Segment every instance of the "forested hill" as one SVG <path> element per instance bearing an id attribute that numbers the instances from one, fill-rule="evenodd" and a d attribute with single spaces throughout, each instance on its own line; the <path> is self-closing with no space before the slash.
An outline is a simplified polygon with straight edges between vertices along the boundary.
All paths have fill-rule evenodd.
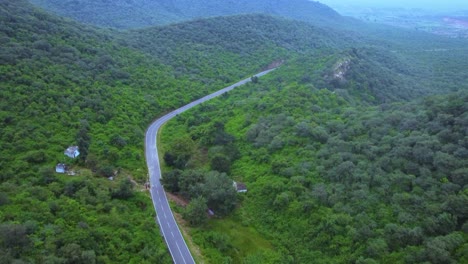
<path id="1" fill-rule="evenodd" d="M 225 173 L 248 186 L 248 192 L 242 196 L 242 205 L 232 214 L 238 229 L 246 226 L 252 227 L 275 246 L 274 250 L 261 243 L 244 244 L 252 236 L 230 231 L 233 227 L 232 220 L 211 220 L 204 227 L 192 229 L 208 263 L 220 263 L 231 258 L 240 263 L 464 263 L 468 260 L 467 247 L 468 211 L 467 174 L 468 143 L 466 138 L 468 123 L 468 99 L 466 90 L 442 96 L 431 97 L 406 103 L 386 104 L 375 107 L 352 106 L 337 93 L 316 87 L 308 74 L 324 66 L 319 59 L 300 59 L 281 67 L 270 75 L 181 116 L 166 126 L 161 139 L 165 147 L 165 162 L 174 168 L 164 175 L 166 189 L 188 198 L 201 196 L 210 197 L 187 183 L 204 185 L 200 170 L 207 174 L 217 171 Z M 180 142 L 195 148 L 191 149 L 177 147 Z M 222 242 L 212 244 L 214 238 Z"/>
<path id="2" fill-rule="evenodd" d="M 231 45 L 258 52 L 263 57 L 231 52 L 228 47 L 207 43 L 198 45 L 217 50 L 204 60 L 211 63 L 187 65 L 178 72 L 178 66 L 186 64 L 186 58 L 203 58 L 205 52 L 196 49 L 196 40 L 173 53 L 150 53 L 151 43 L 146 43 L 145 48 L 126 43 L 112 32 L 100 30 L 54 16 L 37 9 L 24 0 L 0 1 L 0 80 L 1 84 L 0 103 L 0 240 L 0 254 L 4 263 L 19 261 L 30 263 L 64 262 L 71 259 L 76 263 L 167 263 L 171 260 L 154 224 L 154 211 L 144 192 L 137 191 L 146 179 L 143 141 L 145 128 L 150 121 L 163 113 L 262 69 L 274 59 L 279 59 L 291 50 L 290 56 L 296 52 L 287 45 L 287 39 L 292 39 L 291 47 L 298 47 L 306 39 L 301 35 L 295 40 L 293 32 L 282 29 L 283 36 L 274 36 L 283 46 L 277 46 L 261 38 L 262 31 L 253 34 L 251 43 L 230 40 Z M 55 173 L 56 163 L 65 163 L 78 174 L 74 177 Z M 79 145 L 81 154 L 74 160 L 64 157 L 64 150 L 70 145 Z M 165 33 L 172 39 L 178 38 L 177 26 Z M 311 39 L 304 45 L 312 47 L 321 41 Z M 184 39 L 178 39 L 177 45 L 182 45 Z M 108 181 L 109 176 L 115 177 L 115 181 Z"/>
<path id="3" fill-rule="evenodd" d="M 165 106 L 158 106 L 154 99 L 163 86 L 175 80 L 165 67 L 139 53 L 117 45 L 108 34 L 52 16 L 33 8 L 25 0 L 0 1 L 0 79 L 1 85 L 0 104 L 0 254 L 2 263 L 146 263 L 170 263 L 171 259 L 163 241 L 154 225 L 154 212 L 150 201 L 144 193 L 133 190 L 129 175 L 137 180 L 144 174 L 143 147 L 142 141 L 145 125 Z M 145 72 L 158 82 L 149 90 L 135 84 L 134 78 L 142 71 L 140 67 L 149 68 Z M 81 154 L 76 160 L 69 159 L 62 153 L 70 145 L 79 145 Z M 78 174 L 71 176 L 55 173 L 55 165 L 61 161 Z M 106 179 L 121 170 L 113 182 Z M 131 85 L 138 88 L 130 89 Z"/>
<path id="4" fill-rule="evenodd" d="M 67 1 L 38 0 L 47 8 L 61 6 L 60 10 L 70 9 L 79 14 L 78 20 L 87 23 L 96 24 L 95 19 L 108 19 L 114 15 L 124 13 L 125 25 L 139 25 L 144 15 L 131 13 L 140 8 L 147 12 L 164 12 L 168 10 L 186 18 L 171 20 L 172 22 L 210 16 L 260 12 L 300 20 L 305 23 L 278 18 L 268 15 L 237 15 L 198 19 L 162 27 L 152 27 L 121 33 L 118 41 L 125 46 L 142 51 L 167 65 L 171 65 L 177 74 L 196 73 L 216 79 L 231 81 L 224 73 L 227 64 L 234 62 L 244 68 L 252 69 L 250 62 L 268 63 L 273 60 L 289 58 L 292 51 L 304 54 L 328 52 L 337 54 L 333 57 L 327 57 L 327 67 L 319 71 L 309 73 L 308 78 L 317 86 L 335 90 L 351 101 L 354 97 L 371 104 L 411 99 L 426 95 L 459 90 L 468 86 L 463 80 L 468 77 L 468 72 L 464 70 L 466 63 L 466 43 L 423 33 L 382 26 L 369 25 L 352 21 L 345 23 L 342 17 L 329 8 L 317 2 L 296 0 L 293 5 L 291 1 L 255 1 L 255 5 L 250 1 L 195 1 L 191 0 L 167 1 Z M 112 17 L 107 23 L 120 20 Z M 89 16 L 88 12 L 98 12 Z M 271 52 L 271 47 L 277 51 Z M 245 59 L 255 57 L 255 60 Z"/>
<path id="5" fill-rule="evenodd" d="M 207 69 L 216 69 L 216 74 L 210 77 L 214 79 L 225 78 L 224 73 L 228 68 L 226 64 L 231 63 L 234 59 L 240 67 L 253 69 L 251 63 L 261 63 L 265 66 L 276 60 L 286 60 L 300 54 L 307 56 L 329 55 L 358 43 L 357 36 L 353 34 L 341 35 L 301 22 L 264 15 L 254 14 L 256 15 L 238 15 L 197 20 L 160 27 L 155 27 L 124 32 L 118 35 L 121 44 L 137 49 L 174 67 L 177 74 L 184 73 L 203 72 Z"/>
<path id="6" fill-rule="evenodd" d="M 101 30 L 51 15 L 34 7 L 25 0 L 0 1 L 0 80 L 1 84 L 0 103 L 0 157 L 0 253 L 3 262 L 52 263 L 71 260 L 75 263 L 167 263 L 171 260 L 154 224 L 154 212 L 141 184 L 146 180 L 143 139 L 146 126 L 151 120 L 167 111 L 256 72 L 275 60 L 296 56 L 303 47 L 308 54 L 331 53 L 334 48 L 328 49 L 327 33 L 311 27 L 303 30 L 301 25 L 282 21 L 275 26 L 275 19 L 260 17 L 250 19 L 251 29 L 245 31 L 251 41 L 241 38 L 219 44 L 181 38 L 179 28 L 188 26 L 174 26 L 167 30 L 148 31 L 148 43 L 135 43 L 128 39 L 142 33 L 118 33 Z M 174 40 L 175 44 L 159 42 L 176 49 L 152 51 L 152 38 Z M 269 23 L 272 28 L 277 27 L 278 36 L 271 29 L 267 38 L 262 38 L 264 29 L 255 31 L 255 21 Z M 79 145 L 81 154 L 77 159 L 69 159 L 62 153 L 70 145 Z M 57 174 L 54 169 L 57 163 L 64 163 L 78 175 L 72 176 Z M 211 26 L 203 26 L 200 30 L 209 31 Z M 316 32 L 307 36 L 300 31 Z M 241 53 L 234 47 L 238 47 L 247 52 Z M 195 58 L 194 63 L 189 65 L 191 58 Z M 245 35 L 239 30 L 238 36 Z M 108 180 L 112 175 L 115 181 Z"/>
<path id="7" fill-rule="evenodd" d="M 341 120 L 342 106 L 362 103 L 367 98 L 373 103 L 406 99 L 441 91 L 462 89 L 466 74 L 463 57 L 451 51 L 449 61 L 440 56 L 435 61 L 429 45 L 424 45 L 428 59 L 418 55 L 411 61 L 401 59 L 408 49 L 384 44 L 378 47 L 369 46 L 355 33 L 342 34 L 300 22 L 295 22 L 266 15 L 243 15 L 197 20 L 168 26 L 122 32 L 94 28 L 49 14 L 34 7 L 26 0 L 0 1 L 0 144 L 0 254 L 3 262 L 52 263 L 125 263 L 170 263 L 170 257 L 154 225 L 154 212 L 146 193 L 138 191 L 146 179 L 143 139 L 146 125 L 159 115 L 261 70 L 274 61 L 285 61 L 282 68 L 266 86 L 256 87 L 255 95 L 244 96 L 254 105 L 255 114 L 282 113 L 283 103 L 293 103 L 291 113 L 309 113 L 295 107 L 301 99 L 312 115 L 321 111 L 312 103 L 317 102 L 331 111 L 319 123 L 333 133 L 342 126 L 338 121 L 328 124 L 327 118 Z M 272 127 L 259 140 L 261 148 L 253 150 L 251 160 L 268 158 L 267 152 L 277 150 L 286 144 L 300 145 L 301 137 L 284 142 L 279 138 L 273 142 L 275 129 L 270 121 L 262 121 L 255 115 L 242 129 L 255 123 Z M 81 154 L 77 159 L 69 159 L 62 154 L 70 145 L 79 145 Z M 67 164 L 77 175 L 71 176 L 54 173 L 58 162 Z M 464 124 L 446 117 L 444 111 L 439 118 L 442 125 Z M 323 129 L 309 131 L 306 122 L 305 133 L 322 140 Z M 457 135 L 453 139 L 447 131 L 440 135 L 452 141 L 461 137 L 463 131 L 456 127 Z M 277 205 L 286 207 L 289 193 L 279 195 Z M 344 80 L 335 80 L 333 76 L 341 71 L 340 65 L 347 69 Z M 432 86 L 431 75 L 440 78 L 437 86 Z M 272 90 L 264 101 L 260 100 L 265 94 L 264 88 Z M 445 153 L 455 156 L 452 145 Z M 306 141 L 312 151 L 316 143 Z M 315 174 L 329 175 L 318 168 Z M 193 125 L 205 119 L 193 118 Z M 412 127 L 414 120 L 408 120 L 407 126 Z M 334 134 L 344 140 L 349 136 Z M 387 132 L 393 135 L 394 128 L 388 128 Z M 456 157 L 465 155 L 462 148 Z M 343 153 L 343 162 L 350 155 Z M 385 246 L 375 252 L 387 251 Z M 424 77 L 430 80 L 419 84 Z M 297 124 L 298 130 L 302 130 L 302 124 Z M 208 130 L 193 131 L 202 134 Z"/>
<path id="8" fill-rule="evenodd" d="M 122 155 L 135 157 L 142 143 L 138 137 L 144 129 L 146 124 L 158 114 L 186 103 L 207 93 L 262 69 L 275 60 L 285 59 L 301 52 L 308 54 L 332 53 L 336 48 L 334 38 L 324 31 L 298 23 L 260 16 L 241 17 L 175 25 L 167 28 L 157 28 L 145 31 L 117 34 L 88 27 L 53 16 L 34 8 L 25 1 L 7 1 L 0 4 L 2 26 L 0 30 L 2 47 L 0 54 L 2 83 L 2 116 L 8 124 L 8 129 L 3 130 L 3 142 L 11 142 L 13 131 L 32 130 L 13 145 L 6 144 L 1 148 L 6 161 L 15 160 L 16 155 L 21 155 L 32 164 L 42 164 L 55 160 L 57 151 L 74 141 L 81 120 L 86 120 L 92 128 L 95 137 L 100 133 L 101 141 L 90 141 L 89 149 L 92 155 L 112 162 L 114 166 L 133 167 L 143 163 L 116 158 Z M 8 171 L 3 177 L 13 177 L 15 170 L 22 168 L 21 164 L 11 163 L 1 169 Z M 53 142 L 45 150 L 39 138 Z M 212 29 L 216 29 L 215 38 L 200 38 L 200 36 L 210 36 Z M 236 25 L 242 22 L 250 28 L 236 29 Z M 227 32 L 235 32 L 227 37 Z M 51 135 L 51 131 L 61 131 Z M 34 158 L 25 158 L 30 155 Z"/>
<path id="9" fill-rule="evenodd" d="M 162 25 L 206 17 L 242 14 L 260 13 L 286 17 L 304 21 L 320 23 L 335 23 L 344 19 L 328 6 L 319 3 L 306 0 L 281 0 L 277 1 L 263 0 L 252 1 L 246 0 L 238 0 L 234 1 L 226 0 L 123 0 L 104 1 L 84 0 L 30 0 L 31 2 L 64 16 L 70 17 L 84 23 L 90 23 L 102 27 L 110 27 L 123 29 L 128 28 L 139 28 L 157 25 Z"/>

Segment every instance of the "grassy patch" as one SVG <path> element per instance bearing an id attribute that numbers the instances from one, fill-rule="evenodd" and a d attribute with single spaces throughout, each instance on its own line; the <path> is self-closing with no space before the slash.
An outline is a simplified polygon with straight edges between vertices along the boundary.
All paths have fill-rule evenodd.
<path id="1" fill-rule="evenodd" d="M 220 249 L 224 253 L 230 257 L 231 257 L 234 263 L 242 263 L 244 259 L 251 255 L 253 255 L 262 252 L 273 250 L 272 245 L 265 239 L 252 227 L 243 225 L 241 218 L 238 214 L 233 214 L 235 215 L 222 219 L 213 219 L 208 223 L 208 231 L 226 235 L 226 241 L 228 244 L 225 249 Z"/>

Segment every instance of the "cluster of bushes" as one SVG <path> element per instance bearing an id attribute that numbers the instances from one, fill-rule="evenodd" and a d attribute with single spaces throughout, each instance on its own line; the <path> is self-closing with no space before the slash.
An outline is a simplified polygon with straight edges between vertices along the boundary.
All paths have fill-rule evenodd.
<path id="1" fill-rule="evenodd" d="M 250 223 L 275 245 L 283 262 L 296 262 L 345 263 L 351 260 L 361 263 L 396 262 L 424 263 L 453 263 L 466 261 L 466 237 L 468 213 L 464 205 L 468 202 L 466 161 L 468 150 L 466 139 L 468 96 L 465 92 L 427 98 L 407 103 L 385 104 L 374 108 L 355 104 L 361 102 L 356 98 L 351 102 L 326 89 L 317 89 L 309 83 L 292 83 L 286 79 L 304 75 L 302 67 L 284 66 L 260 81 L 235 90 L 221 100 L 211 102 L 203 109 L 195 109 L 191 114 L 204 121 L 197 125 L 190 125 L 190 117 L 186 114 L 179 118 L 177 124 L 168 127 L 174 135 L 191 135 L 200 150 L 211 146 L 197 137 L 198 131 L 222 122 L 226 130 L 235 138 L 233 145 L 239 149 L 240 157 L 231 164 L 231 174 L 242 178 L 250 187 L 241 209 L 242 221 Z"/>
<path id="2" fill-rule="evenodd" d="M 190 201 L 189 205 L 186 209 L 184 217 L 194 225 L 201 225 L 206 223 L 208 209 L 220 216 L 225 216 L 233 211 L 237 202 L 237 197 L 236 190 L 233 185 L 233 180 L 227 175 L 230 171 L 231 165 L 239 156 L 239 152 L 234 144 L 234 137 L 224 131 L 224 125 L 220 122 L 215 122 L 212 127 L 198 127 L 194 133 L 192 138 L 181 138 L 175 137 L 169 140 L 173 142 L 164 148 L 169 150 L 164 155 L 165 164 L 173 168 L 168 172 L 164 173 L 162 183 L 167 191 L 177 194 Z M 196 116 L 188 119 L 189 125 L 194 126 L 201 123 Z M 198 150 L 196 145 L 194 139 L 205 143 L 207 148 L 202 150 Z M 203 163 L 207 163 L 208 168 L 194 170 L 193 168 L 203 166 Z M 166 133 L 164 137 L 168 137 Z"/>

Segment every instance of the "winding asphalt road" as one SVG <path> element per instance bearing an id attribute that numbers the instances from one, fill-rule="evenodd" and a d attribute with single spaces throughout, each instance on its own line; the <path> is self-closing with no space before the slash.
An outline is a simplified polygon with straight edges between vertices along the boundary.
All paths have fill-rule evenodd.
<path id="1" fill-rule="evenodd" d="M 152 123 L 147 130 L 145 140 L 145 154 L 149 173 L 150 185 L 150 191 L 152 199 L 157 216 L 157 221 L 175 264 L 190 264 L 195 262 L 188 248 L 175 220 L 169 205 L 164 189 L 160 182 L 161 176 L 161 170 L 157 147 L 157 134 L 162 125 L 179 114 L 184 112 L 195 106 L 225 93 L 250 81 L 250 77 L 237 83 L 227 87 L 209 95 L 192 102 L 163 116 Z M 274 70 L 272 69 L 254 75 L 260 77 Z"/>

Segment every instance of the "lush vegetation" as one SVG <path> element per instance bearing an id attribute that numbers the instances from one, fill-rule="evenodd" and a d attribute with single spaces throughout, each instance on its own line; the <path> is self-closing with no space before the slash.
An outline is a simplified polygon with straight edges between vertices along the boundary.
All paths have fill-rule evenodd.
<path id="1" fill-rule="evenodd" d="M 154 222 L 154 212 L 143 186 L 146 179 L 143 139 L 146 125 L 157 116 L 281 61 L 286 62 L 273 76 L 261 79 L 195 111 L 179 117 L 177 124 L 168 126 L 162 140 L 166 144 L 164 161 L 175 170 L 166 172 L 166 188 L 192 201 L 182 213 L 195 227 L 191 235 L 210 263 L 228 261 L 252 263 L 293 262 L 340 262 L 347 260 L 366 262 L 424 261 L 447 262 L 466 259 L 466 213 L 463 206 L 466 202 L 466 114 L 466 93 L 399 105 L 386 104 L 373 108 L 369 106 L 466 89 L 465 43 L 417 34 L 413 37 L 392 31 L 387 37 L 365 38 L 352 31 L 337 31 L 264 15 L 243 15 L 206 19 L 168 26 L 122 32 L 98 29 L 53 16 L 33 7 L 24 0 L 0 1 L 0 143 L 0 254 L 4 263 L 167 263 L 171 260 Z M 232 179 L 246 182 L 250 191 L 242 197 L 233 193 Z M 66 163 L 78 175 L 72 176 L 56 174 L 53 169 L 58 162 Z M 81 154 L 77 159 L 67 159 L 62 153 L 69 145 L 79 145 Z M 335 17 L 335 13 L 318 4 L 302 1 L 304 5 L 316 6 L 322 16 Z M 207 220 L 204 213 L 208 207 L 225 219 Z M 291 14 L 299 14 L 295 9 L 279 8 Z M 278 1 L 276 9 L 291 2 Z M 439 51 L 444 46 L 449 54 Z"/>
<path id="2" fill-rule="evenodd" d="M 80 175 L 75 177 L 54 175 L 53 169 L 43 168 L 39 173 L 28 178 L 19 178 L 14 182 L 3 182 L 0 188 L 0 202 L 2 223 L 0 225 L 0 253 L 2 257 L 2 263 L 172 263 L 166 248 L 154 223 L 154 210 L 147 196 L 132 190 L 133 183 L 126 179 L 111 184 L 106 178 L 99 179 L 93 177 L 90 171 L 81 171 Z"/>
<path id="3" fill-rule="evenodd" d="M 405 101 L 436 93 L 446 93 L 466 89 L 468 85 L 461 80 L 468 77 L 466 71 L 462 70 L 464 51 L 456 50 L 465 44 L 459 43 L 451 43 L 450 47 L 454 50 L 454 54 L 450 55 L 446 52 L 438 52 L 423 45 L 411 48 L 405 47 L 389 52 L 379 47 L 372 46 L 356 47 L 346 50 L 333 58 L 324 70 L 313 73 L 306 73 L 301 80 L 311 83 L 318 87 L 334 90 L 349 101 L 353 101 L 357 98 L 361 101 L 372 104 L 376 104 L 399 101 Z"/>
<path id="4" fill-rule="evenodd" d="M 196 50 L 159 58 L 120 44 L 114 33 L 99 31 L 54 17 L 33 8 L 22 1 L 8 1 L 0 3 L 1 41 L 0 67 L 2 87 L 0 108 L 2 155 L 0 175 L 1 221 L 0 246 L 5 262 L 22 259 L 27 262 L 55 262 L 86 263 L 101 262 L 139 263 L 170 262 L 169 256 L 153 222 L 154 213 L 146 194 L 137 191 L 140 187 L 129 184 L 129 176 L 141 184 L 145 181 L 146 173 L 143 155 L 143 140 L 145 126 L 156 116 L 222 86 L 230 79 L 234 80 L 262 67 L 266 60 L 246 56 L 242 58 L 249 66 L 242 71 L 225 62 L 224 79 L 209 79 L 216 64 L 202 73 L 174 73 L 173 66 L 165 66 L 160 63 L 175 58 L 192 57 Z M 61 177 L 52 170 L 58 162 L 67 163 L 79 176 Z M 75 144 L 79 145 L 81 153 L 77 160 L 68 159 L 62 153 L 67 147 Z M 217 59 L 238 63 L 227 55 Z M 117 182 L 110 182 L 105 178 L 116 175 Z"/>
<path id="5" fill-rule="evenodd" d="M 198 168 L 213 169 L 213 163 L 220 152 L 229 162 L 229 176 L 247 183 L 249 190 L 235 214 L 238 222 L 258 230 L 264 238 L 272 242 L 276 252 L 264 251 L 264 247 L 258 246 L 257 251 L 241 254 L 235 250 L 228 251 L 223 248 L 246 249 L 234 244 L 239 234 L 225 234 L 221 248 L 210 242 L 213 238 L 207 230 L 217 230 L 211 225 L 205 226 L 206 236 L 193 229 L 209 261 L 216 262 L 220 256 L 213 252 L 224 252 L 228 259 L 262 262 L 291 263 L 457 263 L 467 262 L 468 195 L 466 187 L 468 183 L 466 162 L 468 151 L 466 139 L 468 116 L 468 94 L 464 91 L 445 96 L 431 97 L 411 103 L 388 104 L 376 107 L 356 106 L 356 98 L 351 102 L 329 89 L 319 89 L 302 77 L 308 71 L 319 70 L 326 65 L 318 61 L 308 64 L 294 60 L 265 78 L 234 91 L 221 99 L 207 103 L 195 110 L 184 114 L 165 128 L 171 136 L 162 137 L 170 145 L 184 137 L 197 147 L 186 163 L 186 172 Z M 225 147 L 213 141 L 230 142 L 229 148 L 237 151 L 225 151 Z M 229 157 L 226 153 L 236 153 L 236 158 Z"/>
<path id="6" fill-rule="evenodd" d="M 1 129 L 0 194 L 1 207 L 0 250 L 5 261 L 89 263 L 140 263 L 169 262 L 170 258 L 154 223 L 154 213 L 146 193 L 139 191 L 146 179 L 146 170 L 143 155 L 143 138 L 145 128 L 150 121 L 159 115 L 260 69 L 287 53 L 288 49 L 294 52 L 302 45 L 313 46 L 320 41 L 303 36 L 288 42 L 294 34 L 291 29 L 301 29 L 301 25 L 278 20 L 278 36 L 271 36 L 281 44 L 273 47 L 273 42 L 261 37 L 263 32 L 250 32 L 251 43 L 239 45 L 245 39 L 229 40 L 233 47 L 256 51 L 265 57 L 255 56 L 251 53 L 239 54 L 222 44 L 200 43 L 198 50 L 187 45 L 179 49 L 187 39 L 181 39 L 179 35 L 191 29 L 183 25 L 158 32 L 139 32 L 121 33 L 99 30 L 52 16 L 31 6 L 25 0 L 0 2 L 0 41 L 2 48 L 0 52 L 0 72 L 2 87 L 0 110 Z M 55 173 L 53 169 L 58 162 L 66 163 L 77 176 L 62 176 Z M 79 145 L 81 154 L 76 160 L 66 158 L 62 153 L 69 145 Z M 167 49 L 152 51 L 153 41 L 172 41 L 174 50 Z M 253 25 L 260 21 L 276 23 L 274 19 L 261 17 L 246 19 Z M 242 18 L 214 25 L 229 27 Z M 217 50 L 210 56 L 202 56 L 207 50 Z M 186 58 L 199 58 L 189 65 Z M 144 45 L 127 39 L 138 38 Z M 116 181 L 106 180 L 112 175 Z M 194 39 L 189 44 L 194 44 L 200 40 Z M 234 205 L 227 203 L 227 210 Z M 306 31 L 313 28 L 303 26 Z M 146 35 L 149 41 L 142 39 Z"/>
<path id="7" fill-rule="evenodd" d="M 329 23 L 336 23 L 345 20 L 329 7 L 320 3 L 303 0 L 281 0 L 277 1 L 259 0 L 255 1 L 243 0 L 232 1 L 224 0 L 180 0 L 176 1 L 168 0 L 160 0 L 156 1 L 148 0 L 122 0 L 104 1 L 82 0 L 78 1 L 72 0 L 30 0 L 31 2 L 64 16 L 70 17 L 78 21 L 104 27 L 109 27 L 122 29 L 137 28 L 142 28 L 150 26 L 161 25 L 207 17 L 259 13 L 286 17 L 298 20 L 324 24 Z"/>
<path id="8" fill-rule="evenodd" d="M 107 34 L 53 17 L 32 8 L 22 1 L 3 1 L 0 5 L 1 40 L 0 71 L 2 90 L 0 97 L 1 142 L 0 197 L 0 253 L 3 263 L 132 263 L 171 263 L 170 259 L 163 241 L 154 223 L 154 211 L 149 199 L 129 177 L 142 179 L 145 175 L 142 139 L 145 126 L 160 109 L 150 97 L 144 98 L 145 90 L 131 89 L 132 74 L 136 75 L 144 65 L 160 65 L 141 54 L 113 44 Z M 62 176 L 55 173 L 54 167 L 59 162 L 65 162 L 79 175 L 73 176 Z M 79 144 L 81 153 L 77 161 L 69 159 L 62 155 L 67 146 Z M 164 66 L 157 66 L 148 70 L 155 75 L 166 76 L 165 80 L 173 80 Z M 107 177 L 114 176 L 117 171 L 116 181 L 110 182 Z"/>

